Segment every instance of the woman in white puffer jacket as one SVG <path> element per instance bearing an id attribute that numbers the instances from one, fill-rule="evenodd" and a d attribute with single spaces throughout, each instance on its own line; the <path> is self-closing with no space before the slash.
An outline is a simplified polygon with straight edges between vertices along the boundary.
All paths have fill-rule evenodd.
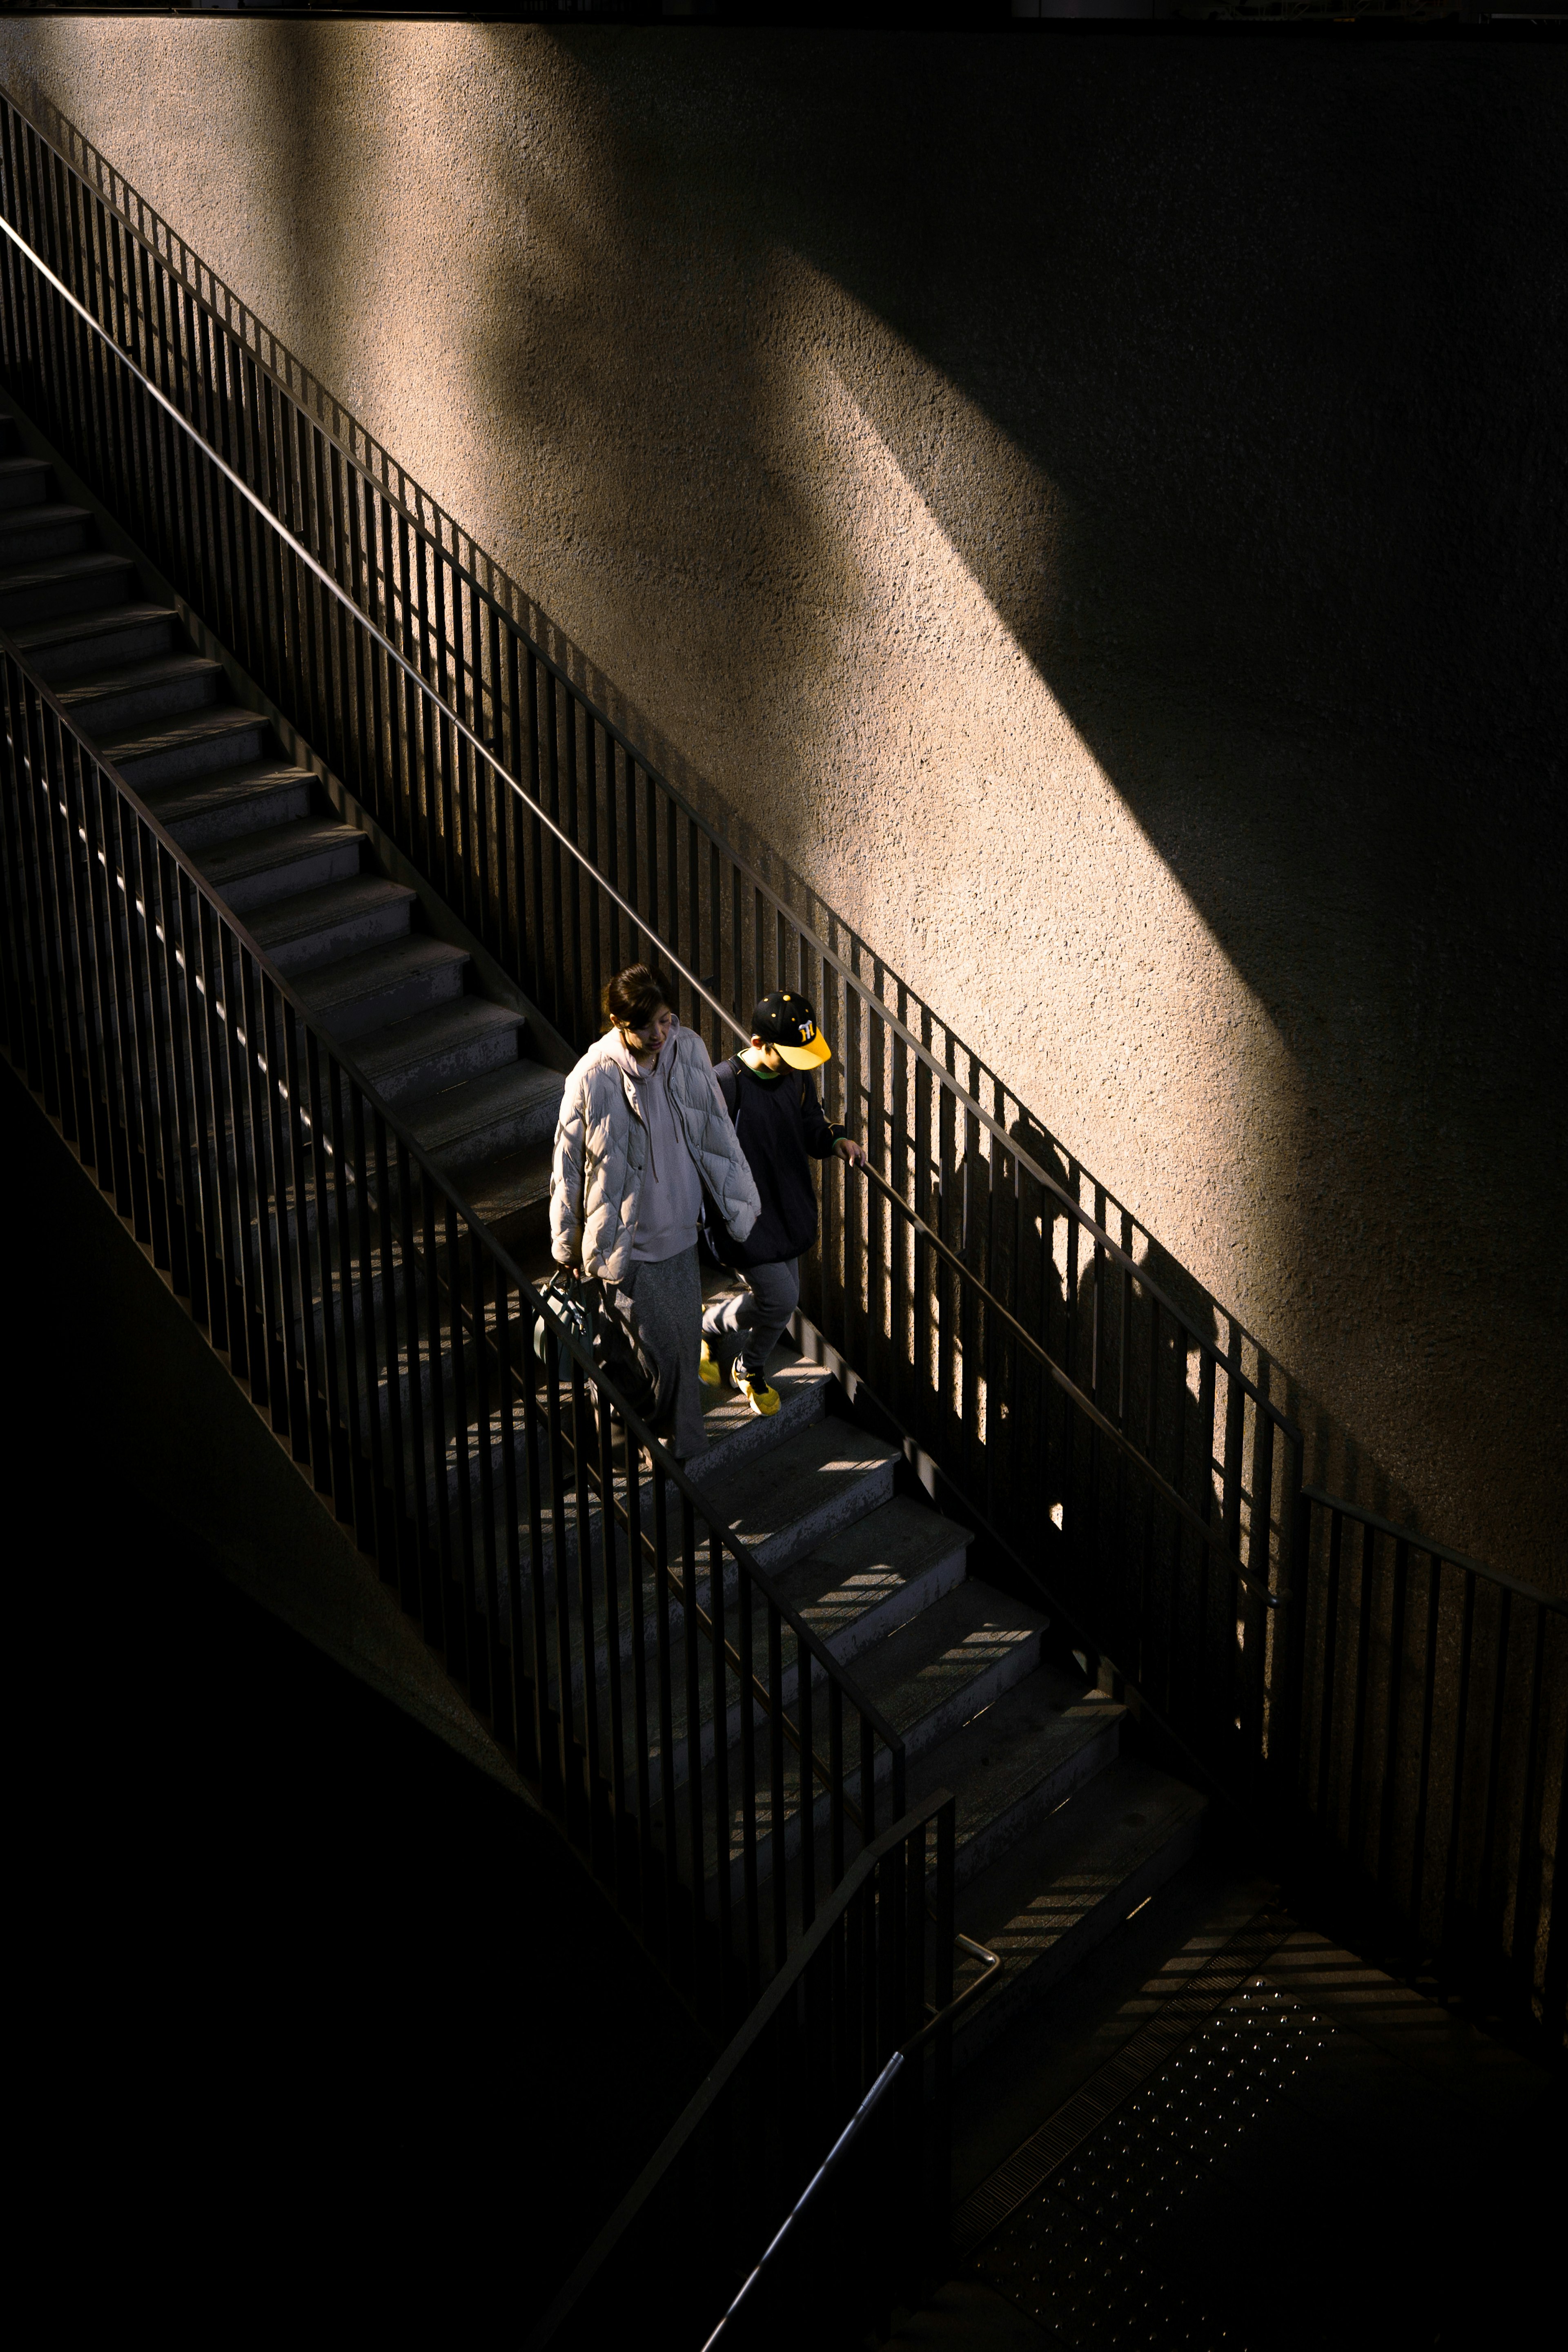
<path id="1" fill-rule="evenodd" d="M 758 1192 L 713 1075 L 711 1061 L 699 1034 L 682 1026 L 669 1003 L 669 984 L 648 966 L 638 964 L 614 976 L 601 1000 L 610 1028 L 569 1074 L 556 1132 L 550 1203 L 552 1253 L 558 1263 L 601 1282 L 605 1302 L 625 1322 L 653 1393 L 648 1419 L 679 1459 L 703 1450 L 700 1378 L 701 1287 L 696 1243 L 705 1191 L 735 1240 L 743 1242 L 759 1213 Z"/>

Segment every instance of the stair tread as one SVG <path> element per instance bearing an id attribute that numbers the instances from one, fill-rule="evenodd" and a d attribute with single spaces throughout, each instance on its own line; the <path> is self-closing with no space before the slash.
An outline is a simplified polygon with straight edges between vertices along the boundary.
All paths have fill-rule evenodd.
<path id="1" fill-rule="evenodd" d="M 113 571 L 131 574 L 134 568 L 130 559 L 104 550 L 85 550 L 48 558 L 33 558 L 17 567 L 0 567 L 0 595 L 45 587 Z M 113 607 L 117 613 L 124 608 Z"/>
<path id="2" fill-rule="evenodd" d="M 227 839 L 192 852 L 193 860 L 220 892 L 226 884 L 296 862 L 312 853 L 362 841 L 363 836 L 334 816 L 301 818 Z"/>
<path id="3" fill-rule="evenodd" d="M 186 820 L 292 785 L 311 785 L 315 781 L 310 772 L 284 759 L 261 759 L 167 786 L 152 788 L 143 795 L 148 807 L 164 825 Z"/>
<path id="4" fill-rule="evenodd" d="M 954 1793 L 956 1808 L 956 1843 L 960 1849 L 1071 1768 L 1074 1759 L 1101 1742 L 1124 1718 L 1126 1708 L 1047 1663 L 918 1760 L 913 1770 L 911 1801 L 941 1786 Z"/>
<path id="5" fill-rule="evenodd" d="M 1050 1957 L 1064 1937 L 1109 1906 L 1113 1916 L 1123 1888 L 1156 1861 L 1162 1849 L 1192 1826 L 1206 1806 L 1199 1792 L 1138 1758 L 1121 1758 L 1076 1793 L 1029 1838 L 1010 1847 L 960 1891 L 956 1912 L 956 1927 L 1001 1956 L 1000 1980 L 976 2003 L 981 2013 L 1011 1979 Z M 958 1971 L 959 1990 L 978 1964 L 967 1961 Z"/>
<path id="6" fill-rule="evenodd" d="M 119 763 L 220 739 L 226 733 L 237 734 L 253 730 L 265 730 L 268 723 L 259 712 L 230 705 L 214 705 L 188 712 L 165 714 L 135 729 L 97 741 L 104 757 Z"/>
<path id="7" fill-rule="evenodd" d="M 768 1453 L 765 1478 L 751 1459 L 729 1474 L 705 1472 L 700 1481 L 706 1502 L 739 1539 L 753 1549 L 769 1542 L 820 1507 L 902 1457 L 899 1452 L 841 1420 L 822 1421 Z"/>
<path id="8" fill-rule="evenodd" d="M 39 653 L 99 635 L 106 635 L 158 621 L 178 622 L 178 615 L 173 607 L 146 603 L 126 603 L 83 614 L 61 617 L 13 628 L 10 633 L 23 652 Z"/>
<path id="9" fill-rule="evenodd" d="M 553 1141 L 547 1139 L 508 1152 L 486 1164 L 463 1188 L 477 1218 L 495 1227 L 549 1199 L 553 1161 Z"/>
<path id="10" fill-rule="evenodd" d="M 403 980 L 424 972 L 467 965 L 470 960 L 466 950 L 428 935 L 413 935 L 356 952 L 298 976 L 291 984 L 306 1009 L 319 1015 L 382 992 Z"/>
<path id="11" fill-rule="evenodd" d="M 0 530 L 19 528 L 35 528 L 44 522 L 77 524 L 89 522 L 92 519 L 89 509 L 63 501 L 46 501 L 33 506 L 0 509 Z"/>
<path id="12" fill-rule="evenodd" d="M 47 472 L 48 460 L 25 456 L 12 458 L 0 459 L 0 478 L 9 476 L 16 476 L 28 471 Z"/>
<path id="13" fill-rule="evenodd" d="M 1001 1660 L 1035 1648 L 1048 1621 L 1041 1614 L 1007 1598 L 977 1580 L 968 1580 L 920 1612 L 910 1623 L 863 1654 L 857 1662 L 854 1679 L 862 1691 L 894 1729 L 904 1736 L 935 1708 L 989 1672 Z"/>
<path id="14" fill-rule="evenodd" d="M 524 1025 L 524 1016 L 490 1000 L 470 995 L 422 1013 L 355 1041 L 354 1056 L 371 1081 L 418 1063 L 483 1033 L 509 1026 L 519 1032 Z"/>
<path id="15" fill-rule="evenodd" d="M 860 1648 L 866 1626 L 873 1620 L 889 1629 L 904 1614 L 926 1604 L 921 1591 L 938 1571 L 949 1571 L 954 1582 L 963 1580 L 965 1555 L 973 1535 L 931 1507 L 897 1495 L 844 1528 L 835 1530 L 777 1577 L 781 1596 L 819 1638 L 831 1644 L 839 1655 L 852 1655 Z"/>
<path id="16" fill-rule="evenodd" d="M 775 1366 L 771 1379 L 781 1402 L 777 1415 L 757 1416 L 743 1397 L 725 1385 L 704 1389 L 702 1398 L 703 1427 L 707 1451 L 686 1466 L 706 1497 L 712 1492 L 714 1480 L 725 1477 L 727 1461 L 734 1462 L 738 1472 L 739 1458 L 754 1459 L 758 1453 L 777 1451 L 767 1443 L 775 1428 L 781 1445 L 810 1418 L 821 1419 L 831 1376 L 815 1365 L 798 1360 Z"/>
<path id="17" fill-rule="evenodd" d="M 343 879 L 294 894 L 246 913 L 246 923 L 256 943 L 265 949 L 282 946 L 339 923 L 357 919 L 399 901 L 413 904 L 417 895 L 413 888 L 373 873 Z"/>
<path id="18" fill-rule="evenodd" d="M 54 688 L 58 699 L 68 709 L 89 704 L 96 698 L 185 677 L 201 676 L 222 677 L 221 663 L 191 651 L 156 656 L 85 674 Z"/>
<path id="19" fill-rule="evenodd" d="M 521 1057 L 501 1069 L 485 1073 L 408 1107 L 402 1117 L 423 1149 L 434 1154 L 457 1143 L 465 1134 L 492 1122 L 508 1111 L 531 1104 L 553 1088 L 558 1099 L 563 1083 L 559 1073 Z"/>

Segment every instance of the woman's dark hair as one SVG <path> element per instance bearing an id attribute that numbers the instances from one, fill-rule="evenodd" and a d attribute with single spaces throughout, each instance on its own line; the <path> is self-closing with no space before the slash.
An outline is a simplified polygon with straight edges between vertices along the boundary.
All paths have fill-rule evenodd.
<path id="1" fill-rule="evenodd" d="M 674 993 L 664 975 L 646 964 L 639 963 L 625 968 L 606 982 L 601 994 L 601 1004 L 607 1026 L 622 1025 L 637 1031 L 646 1027 L 662 1005 L 675 1009 Z"/>

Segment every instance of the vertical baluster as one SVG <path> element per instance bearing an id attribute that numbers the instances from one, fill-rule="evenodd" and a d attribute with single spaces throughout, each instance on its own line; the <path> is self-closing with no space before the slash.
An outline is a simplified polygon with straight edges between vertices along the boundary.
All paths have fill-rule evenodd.
<path id="1" fill-rule="evenodd" d="M 536 1760 L 547 1802 L 554 1801 L 564 1808 L 565 1796 L 559 1744 L 550 1737 L 551 1705 L 549 1664 L 549 1624 L 546 1580 L 551 1572 L 544 1529 L 544 1488 L 551 1467 L 548 1427 L 541 1431 L 538 1400 L 538 1344 L 543 1340 L 547 1378 L 550 1378 L 548 1327 L 538 1307 L 525 1295 L 520 1300 L 519 1380 L 524 1408 L 525 1475 L 528 1514 L 528 1580 L 532 1643 L 531 1657 Z"/>
<path id="2" fill-rule="evenodd" d="M 61 824 L 60 793 L 68 739 L 56 716 L 37 696 L 38 724 L 34 734 L 36 754 L 26 803 L 32 821 L 39 914 L 37 965 L 49 1003 L 48 1019 L 50 1106 L 68 1140 L 75 1140 L 78 1131 L 74 975 L 68 876 L 71 850 Z"/>
<path id="3" fill-rule="evenodd" d="M 1316 1813 L 1320 1832 L 1329 1835 L 1331 1827 L 1329 1808 L 1333 1783 L 1333 1743 L 1335 1726 L 1335 1686 L 1339 1666 L 1339 1620 L 1343 1530 L 1343 1515 L 1336 1510 L 1330 1513 L 1321 1655 Z"/>
<path id="4" fill-rule="evenodd" d="M 593 1446 L 593 1408 L 583 1367 L 575 1353 L 570 1355 L 570 1443 L 572 1454 L 576 1570 L 574 1581 L 577 1610 L 572 1669 L 581 1674 L 585 1768 L 589 1806 L 587 1827 L 590 1866 L 601 1876 L 607 1872 L 604 1851 L 607 1813 L 602 1749 L 601 1699 L 597 1671 L 601 1657 L 596 1634 L 593 1580 L 594 1514 L 591 1473 Z M 608 1568 L 608 1533 L 601 1528 L 600 1538 L 603 1565 Z"/>
<path id="5" fill-rule="evenodd" d="M 269 1071 L 276 1075 L 268 1091 L 279 1148 L 276 1162 L 275 1196 L 279 1229 L 279 1262 L 291 1289 L 284 1326 L 290 1370 L 291 1428 L 295 1460 L 309 1463 L 317 1491 L 329 1492 L 330 1466 L 323 1447 L 320 1406 L 321 1388 L 310 1231 L 310 1183 L 303 1134 L 303 1086 L 299 1065 L 300 1030 L 293 1011 L 270 976 L 263 975 L 264 1025 Z"/>
<path id="6" fill-rule="evenodd" d="M 1405 1624 L 1407 1601 L 1408 1546 L 1403 1539 L 1396 1539 L 1394 1549 L 1386 1707 L 1381 1785 L 1376 1874 L 1383 1895 L 1392 1902 L 1394 1888 L 1393 1842 L 1396 1807 L 1399 1792 L 1397 1767 L 1399 1748 L 1400 1718 L 1405 1676 Z"/>
<path id="7" fill-rule="evenodd" d="M 1466 1759 L 1468 1740 L 1476 1598 L 1478 1580 L 1470 1570 L 1461 1569 L 1462 1598 L 1460 1633 L 1457 1669 L 1452 1771 L 1449 1789 L 1442 1916 L 1440 1924 L 1440 1948 L 1448 1945 L 1453 1933 L 1461 1844 L 1464 1836 L 1467 1785 Z M 1333 1643 L 1327 1645 L 1333 1656 Z"/>
<path id="8" fill-rule="evenodd" d="M 459 1587 L 462 1673 L 476 1710 L 483 1710 L 482 1670 L 475 1652 L 479 1639 L 475 1570 L 476 1545 L 474 1486 L 491 1441 L 488 1427 L 474 1424 L 469 1394 L 471 1340 L 463 1292 L 463 1257 L 456 1207 L 423 1170 L 421 1183 L 427 1203 L 427 1229 L 434 1234 L 428 1255 L 432 1297 L 443 1304 L 446 1328 L 443 1370 L 449 1369 L 452 1393 L 442 1408 L 450 1412 L 453 1436 L 448 1456 L 447 1481 L 455 1496 L 446 1573 Z"/>
<path id="9" fill-rule="evenodd" d="M 422 1418 L 418 1391 L 418 1351 L 405 1265 L 403 1199 L 399 1155 L 390 1144 L 385 1120 L 378 1108 L 364 1105 L 356 1087 L 356 1106 L 368 1112 L 361 1124 L 369 1157 L 364 1172 L 364 1186 L 372 1192 L 375 1219 L 375 1256 L 367 1260 L 367 1289 L 379 1294 L 377 1321 L 382 1342 L 382 1356 L 371 1370 L 375 1382 L 370 1401 L 372 1431 L 386 1437 L 378 1484 L 389 1497 L 394 1550 L 382 1555 L 382 1573 L 395 1575 L 402 1609 L 423 1625 L 425 1615 L 422 1587 L 425 1518 Z M 384 1363 L 384 1388 L 375 1374 Z M 404 1378 L 410 1399 L 404 1412 Z"/>
<path id="10" fill-rule="evenodd" d="M 563 1370 L 568 1359 L 553 1316 L 549 1321 L 546 1357 L 546 1388 L 549 1489 L 551 1516 L 550 1573 L 554 1597 L 554 1624 L 559 1771 L 570 1831 L 584 1791 L 580 1766 L 577 1761 L 577 1739 L 573 1692 L 570 1604 L 570 1561 L 572 1533 L 569 1515 L 560 1402 Z"/>
<path id="11" fill-rule="evenodd" d="M 556 835 L 545 836 L 549 870 L 549 929 L 541 944 L 556 973 L 555 1017 L 559 1026 L 571 1027 L 574 1015 L 577 972 L 567 958 L 562 848 Z M 560 709 L 563 690 L 554 672 L 547 669 L 542 677 L 541 715 L 543 734 L 540 778 L 545 813 L 557 827 L 561 824 L 560 777 Z"/>
<path id="12" fill-rule="evenodd" d="M 781 1613 L 775 1601 L 767 1600 L 767 1670 L 770 1840 L 769 1864 L 774 1966 L 782 1966 L 788 1947 L 788 1920 L 786 1906 L 786 1845 L 785 1830 L 787 1801 Z"/>
<path id="13" fill-rule="evenodd" d="M 212 1048 L 197 924 L 200 920 L 200 898 L 171 857 L 164 878 L 164 930 L 172 942 L 172 961 L 179 974 L 183 1054 L 188 1078 L 181 1088 L 181 1157 L 185 1192 L 185 1261 L 191 1267 L 191 1313 L 205 1328 L 214 1348 L 228 1346 L 228 1297 L 224 1290 L 224 1265 L 219 1249 L 219 1192 L 213 1171 L 216 1129 L 212 1091 Z"/>
<path id="14" fill-rule="evenodd" d="M 741 1664 L 737 1677 L 740 1722 L 739 1753 L 745 1970 L 744 1999 L 753 2004 L 759 1991 L 761 1954 L 757 1829 L 758 1785 L 756 1750 L 755 1652 L 754 1596 L 750 1571 L 743 1561 L 737 1564 L 736 1593 L 736 1645 Z"/>
<path id="15" fill-rule="evenodd" d="M 1500 1944 L 1501 1921 L 1507 1900 L 1506 1871 L 1500 1887 L 1497 1884 L 1498 1843 L 1497 1825 L 1501 1796 L 1503 1740 L 1508 1716 L 1506 1701 L 1509 1675 L 1512 1594 L 1507 1587 L 1499 1591 L 1496 1617 L 1495 1644 L 1479 1881 L 1482 1935 L 1493 1925 L 1487 1914 L 1494 1913 Z"/>
<path id="16" fill-rule="evenodd" d="M 1359 1580 L 1355 1686 L 1349 1792 L 1349 1850 L 1354 1867 L 1365 1868 L 1365 1794 L 1364 1764 L 1371 1664 L 1375 1533 L 1369 1525 L 1364 1527 Z"/>
<path id="17" fill-rule="evenodd" d="M 1409 1903 L 1411 1933 L 1419 1939 L 1425 1873 L 1438 1630 L 1442 1589 L 1440 1561 L 1435 1554 L 1428 1554 L 1425 1623 L 1424 1664 L 1420 1730 L 1416 1779 L 1416 1797 Z"/>
<path id="18" fill-rule="evenodd" d="M 105 987 L 92 877 L 97 867 L 96 824 L 90 814 L 89 757 L 79 745 L 69 744 L 63 780 L 65 840 L 80 972 L 83 1063 L 89 1157 L 100 1189 L 108 1192 L 116 1185 L 116 1153 L 104 1013 Z M 7 801 L 26 788 L 19 772 L 11 778 Z M 19 908 L 14 867 L 6 899 L 11 907 Z M 14 922 L 5 927 L 16 949 L 17 927 Z M 214 1345 L 226 1345 L 226 1337 L 214 1336 Z"/>
<path id="19" fill-rule="evenodd" d="M 671 1632 L 672 1583 L 666 1480 L 655 1461 L 651 1475 L 653 1511 L 655 1638 L 659 1753 L 660 1810 L 664 1863 L 664 1941 L 667 1964 L 679 1974 L 684 1967 L 677 1934 L 680 1895 L 678 1863 L 679 1824 L 677 1817 L 673 1716 L 674 1647 Z M 635 1451 L 635 1433 L 623 1423 L 628 1454 Z M 694 1870 L 694 1885 L 700 1883 Z"/>
<path id="20" fill-rule="evenodd" d="M 415 1239 L 416 1171 L 402 1135 L 393 1137 L 395 1180 L 393 1198 L 399 1223 L 398 1245 L 399 1311 L 407 1375 L 410 1425 L 406 1455 L 413 1475 L 413 1551 L 417 1565 L 418 1614 L 425 1640 L 444 1656 L 448 1655 L 445 1553 L 441 1533 L 445 1519 L 445 1454 L 440 1403 L 442 1371 L 435 1312 L 429 1299 L 434 1276 L 428 1253 L 423 1258 Z"/>
<path id="21" fill-rule="evenodd" d="M 633 1723 L 632 1748 L 638 1841 L 637 1916 L 646 1930 L 653 1908 L 654 1853 L 651 1760 L 652 1749 L 647 1684 L 647 1626 L 648 1595 L 645 1578 L 650 1542 L 643 1523 L 639 1455 L 635 1443 L 625 1444 L 628 1617 L 631 1650 Z M 658 1568 L 654 1564 L 654 1594 L 657 1606 Z"/>
<path id="22" fill-rule="evenodd" d="M 630 1586 L 638 1535 L 636 1521 L 627 1518 L 624 1547 L 617 1541 L 615 1479 L 612 1427 L 609 1413 L 600 1409 L 597 1415 L 600 1513 L 602 1534 L 602 1576 L 605 1623 L 601 1647 L 607 1673 L 607 1701 L 610 1738 L 610 1784 L 614 1883 L 622 1909 L 626 1908 L 626 1829 L 627 1825 L 626 1762 L 619 1593 L 621 1549 L 624 1549 Z M 596 1407 L 585 1393 L 585 1410 L 593 1414 Z M 629 1464 L 633 1450 L 627 1448 Z"/>
<path id="23" fill-rule="evenodd" d="M 155 1206 L 152 1188 L 153 1153 L 151 1141 L 149 1060 L 136 946 L 137 926 L 134 873 L 129 870 L 125 844 L 135 824 L 117 789 L 103 795 L 104 837 L 108 883 L 108 929 L 115 986 L 115 1003 L 127 1100 L 132 1225 L 137 1240 L 152 1246 L 155 1264 L 167 1265 L 166 1244 L 161 1255 L 154 1236 Z M 34 760 L 35 794 L 27 794 L 21 806 L 31 816 L 43 748 L 35 729 L 28 729 Z M 41 909 L 29 906 L 36 938 L 41 936 Z"/>
<path id="24" fill-rule="evenodd" d="M 733 1876 L 736 1841 L 730 1783 L 728 1723 L 729 1717 L 727 1617 L 725 1591 L 725 1559 L 717 1531 L 707 1529 L 712 1634 L 708 1645 L 713 1715 L 713 1805 L 715 1833 L 715 1884 L 718 2003 L 721 2014 L 728 2017 L 734 2010 Z M 698 1726 L 691 1726 L 688 1770 L 695 1775 L 701 1764 Z M 745 1688 L 742 1681 L 739 1693 L 744 1712 Z"/>
<path id="25" fill-rule="evenodd" d="M 485 1249 L 477 1234 L 474 1245 L 482 1258 L 494 1303 L 493 1335 L 502 1465 L 500 1522 L 495 1543 L 491 1589 L 495 1610 L 492 1626 L 493 1680 L 498 1701 L 503 1700 L 507 1727 L 503 1730 L 525 1775 L 538 1771 L 539 1760 L 534 1733 L 530 1680 L 525 1669 L 523 1557 L 519 1537 L 523 1503 L 518 1488 L 518 1446 L 516 1403 L 519 1378 L 527 1378 L 531 1361 L 525 1352 L 519 1366 L 510 1299 L 510 1278 L 499 1257 Z M 500 1657 L 504 1627 L 506 1661 Z"/>
<path id="26" fill-rule="evenodd" d="M 829 1736 L 830 1865 L 832 1885 L 837 1885 L 845 1874 L 844 1792 L 844 1748 L 841 1686 L 835 1674 L 828 1677 L 826 1690 Z M 810 1652 L 802 1651 L 800 1668 L 802 1675 L 810 1674 L 814 1663 Z"/>
<path id="27" fill-rule="evenodd" d="M 350 1285 L 345 1302 L 350 1436 L 361 1499 L 356 1517 L 358 1546 L 375 1558 L 383 1581 L 391 1579 L 396 1549 L 396 1534 L 388 1516 L 386 1445 L 381 1413 L 382 1334 L 386 1331 L 385 1295 L 377 1302 L 371 1202 L 376 1181 L 367 1156 L 369 1145 L 363 1094 L 333 1058 L 330 1066 L 330 1087 L 340 1214 L 345 1237 L 344 1261 Z M 391 1346 L 385 1349 L 386 1378 L 395 1384 L 396 1369 Z"/>
<path id="28" fill-rule="evenodd" d="M 815 1812 L 817 1784 L 814 1769 L 813 1712 L 813 1683 L 809 1653 L 800 1649 L 798 1653 L 797 1692 L 797 1716 L 799 1737 L 799 1801 L 800 1877 L 800 1927 L 802 1935 L 814 1920 L 816 1908 L 816 1864 Z"/>
<path id="29" fill-rule="evenodd" d="M 1512 1873 L 1514 1895 L 1511 1969 L 1520 2011 L 1528 2015 L 1534 2005 L 1536 1993 L 1535 1963 L 1540 1913 L 1542 1838 L 1539 1810 L 1541 1792 L 1540 1751 L 1542 1737 L 1546 1612 L 1539 1602 L 1526 1602 L 1524 1612 L 1531 1633 L 1531 1646 L 1529 1702 L 1524 1724 L 1519 1808 Z M 1563 1810 L 1560 1797 L 1558 1808 L 1559 1824 Z"/>
<path id="30" fill-rule="evenodd" d="M 465 1542 L 465 1583 L 468 1598 L 469 1686 L 471 1701 L 497 1731 L 504 1703 L 500 1671 L 501 1616 L 497 1568 L 498 1484 L 505 1485 L 505 1442 L 498 1401 L 493 1397 L 495 1362 L 486 1307 L 488 1255 L 480 1233 L 471 1224 L 460 1225 L 453 1202 L 447 1203 L 449 1260 L 465 1275 L 466 1348 L 459 1330 L 459 1388 L 463 1418 L 469 1417 L 467 1379 L 461 1368 L 472 1359 L 472 1416 L 477 1437 L 478 1498 L 476 1528 L 472 1527 Z M 498 1446 L 504 1462 L 498 1482 L 496 1465 Z"/>
<path id="31" fill-rule="evenodd" d="M 682 1644 L 685 1667 L 685 1735 L 686 1759 L 687 1823 L 690 1856 L 691 1933 L 691 1981 L 700 1987 L 703 1981 L 703 1942 L 706 1908 L 706 1858 L 700 1746 L 699 1646 L 703 1638 L 697 1613 L 695 1511 L 688 1496 L 678 1495 L 681 1539 Z M 727 1822 L 716 1819 L 716 1866 L 722 1876 L 727 1867 L 726 1839 Z"/>

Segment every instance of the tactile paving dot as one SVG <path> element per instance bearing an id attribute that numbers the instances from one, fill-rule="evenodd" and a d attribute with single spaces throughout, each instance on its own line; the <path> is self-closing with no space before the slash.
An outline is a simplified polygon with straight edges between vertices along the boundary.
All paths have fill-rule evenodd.
<path id="1" fill-rule="evenodd" d="M 1330 2023 L 1285 1994 L 1260 1983 L 1247 1988 L 1079 2149 L 1051 2179 L 1011 2216 L 982 2252 L 977 2266 L 995 2286 L 1062 2342 L 1092 2352 L 1116 2347 L 1224 2347 L 1224 2352 L 1246 2352 L 1239 2336 L 1221 2326 L 1140 2257 L 1140 2243 L 1332 2033 Z"/>

